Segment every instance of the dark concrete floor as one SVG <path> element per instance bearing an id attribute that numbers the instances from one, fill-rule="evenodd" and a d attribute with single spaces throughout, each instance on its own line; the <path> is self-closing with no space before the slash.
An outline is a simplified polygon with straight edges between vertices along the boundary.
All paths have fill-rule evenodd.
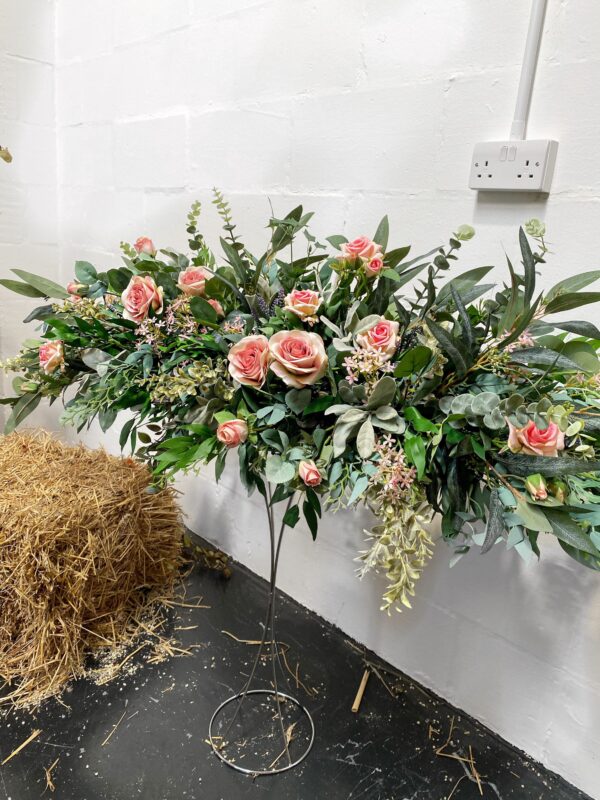
<path id="1" fill-rule="evenodd" d="M 266 584 L 238 564 L 229 582 L 215 573 L 197 570 L 188 578 L 187 597 L 202 595 L 210 608 L 177 608 L 168 624 L 172 627 L 198 627 L 175 633 L 185 645 L 200 643 L 193 656 L 171 659 L 159 664 L 142 664 L 136 672 L 103 686 L 80 680 L 63 696 L 68 708 L 51 701 L 34 716 L 18 712 L 1 721 L 0 762 L 38 728 L 43 732 L 0 770 L 0 799 L 5 800 L 36 800 L 41 797 L 62 800 L 236 800 L 246 798 L 292 800 L 472 800 L 483 798 L 498 800 L 581 800 L 585 796 L 495 736 L 492 732 L 404 676 L 398 676 L 371 654 L 365 653 L 389 688 L 372 673 L 358 715 L 350 711 L 364 668 L 363 656 L 342 633 L 284 596 L 279 603 L 279 638 L 290 646 L 286 656 L 293 671 L 300 662 L 299 675 L 308 688 L 317 688 L 318 695 L 309 698 L 300 687 L 295 693 L 313 713 L 317 731 L 313 752 L 297 769 L 277 776 L 253 779 L 237 773 L 219 761 L 206 743 L 208 722 L 214 708 L 241 685 L 241 673 L 247 671 L 254 646 L 237 642 L 221 631 L 226 630 L 243 640 L 259 638 L 266 597 Z M 53 794 L 46 786 L 45 770 L 59 758 L 52 772 Z M 460 758 L 448 758 L 435 753 L 446 741 L 454 719 L 452 739 L 442 753 Z M 466 760 L 471 755 L 481 783 L 479 787 Z M 267 680 L 267 664 L 258 673 Z"/>

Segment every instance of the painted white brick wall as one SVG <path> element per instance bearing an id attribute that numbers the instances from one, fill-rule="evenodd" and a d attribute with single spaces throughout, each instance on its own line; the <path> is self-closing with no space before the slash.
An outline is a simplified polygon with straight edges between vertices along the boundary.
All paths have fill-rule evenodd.
<path id="1" fill-rule="evenodd" d="M 14 159 L 10 165 L 0 161 L 0 275 L 10 277 L 10 268 L 19 267 L 55 277 L 59 268 L 58 227 L 58 184 L 57 180 L 55 92 L 55 33 L 54 25 L 55 5 L 53 0 L 7 0 L 0 4 L 0 143 L 9 147 Z M 31 335 L 31 327 L 23 325 L 21 321 L 31 308 L 31 302 L 3 290 L 0 294 L 0 359 L 15 354 L 23 338 Z M 54 410 L 41 408 L 35 414 L 34 423 L 53 427 L 56 417 Z M 0 390 L 3 396 L 11 395 L 10 380 L 0 373 Z M 0 424 L 4 418 L 5 408 L 0 406 Z"/>
<path id="2" fill-rule="evenodd" d="M 104 267 L 114 260 L 120 239 L 146 234 L 163 244 L 185 247 L 184 213 L 196 197 L 204 202 L 204 224 L 210 241 L 218 243 L 219 222 L 210 205 L 210 186 L 221 185 L 231 201 L 240 232 L 255 249 L 264 244 L 269 195 L 278 213 L 300 202 L 317 213 L 316 233 L 371 234 L 382 214 L 389 213 L 394 244 L 413 243 L 417 252 L 442 242 L 458 224 L 474 223 L 479 235 L 464 248 L 460 268 L 504 261 L 503 248 L 514 252 L 517 224 L 534 215 L 546 220 L 554 252 L 541 279 L 549 285 L 569 272 L 597 266 L 600 170 L 597 152 L 600 115 L 594 92 L 600 78 L 600 8 L 594 0 L 550 0 L 529 130 L 531 136 L 561 140 L 553 193 L 549 198 L 480 196 L 465 188 L 473 142 L 508 136 L 530 4 L 520 0 L 328 0 L 73 0 L 57 0 L 55 56 L 47 0 L 8 0 L 2 5 L 0 118 L 2 130 L 27 147 L 27 156 L 0 172 L 0 250 L 3 264 L 16 263 L 68 278 L 74 258 L 88 257 Z M 289 535 L 282 565 L 282 588 L 594 796 L 600 791 L 600 684 L 597 665 L 600 652 L 600 586 L 596 575 L 572 566 L 549 541 L 541 565 L 526 567 L 512 554 L 474 555 L 448 571 L 448 552 L 442 544 L 422 580 L 413 612 L 389 618 L 378 611 L 382 583 L 375 577 L 356 582 L 353 559 L 362 545 L 364 515 L 344 513 L 326 520 L 315 545 L 301 526 Z M 245 500 L 232 470 L 217 489 L 209 476 L 181 482 L 190 525 L 262 574 L 266 572 L 266 548 L 255 499 Z M 6 342 L 20 337 L 14 313 L 2 327 Z M 57 125 L 58 175 L 47 137 Z M 60 242 L 61 269 L 50 259 Z M 56 91 L 56 120 L 52 116 L 52 84 Z M 93 430 L 89 442 L 105 440 Z"/>

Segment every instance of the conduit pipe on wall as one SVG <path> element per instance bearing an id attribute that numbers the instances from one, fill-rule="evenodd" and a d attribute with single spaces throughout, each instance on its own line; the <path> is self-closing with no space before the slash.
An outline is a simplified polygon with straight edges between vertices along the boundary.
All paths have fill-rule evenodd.
<path id="1" fill-rule="evenodd" d="M 515 111 L 510 136 L 511 140 L 525 140 L 536 69 L 543 32 L 543 27 L 547 4 L 547 0 L 533 0 L 529 25 Z"/>

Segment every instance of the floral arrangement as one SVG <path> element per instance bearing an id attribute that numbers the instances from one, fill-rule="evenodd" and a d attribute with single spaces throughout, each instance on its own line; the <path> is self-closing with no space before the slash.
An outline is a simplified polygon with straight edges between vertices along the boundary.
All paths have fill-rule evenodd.
<path id="1" fill-rule="evenodd" d="M 66 288 L 23 270 L 13 270 L 18 280 L 0 280 L 4 287 L 33 298 L 52 298 L 26 318 L 41 322 L 40 339 L 30 340 L 3 367 L 16 373 L 7 430 L 15 429 L 43 398 L 52 401 L 66 394 L 62 420 L 80 430 L 97 418 L 104 431 L 126 410 L 119 442 L 150 463 L 160 481 L 213 460 L 218 480 L 229 454 L 236 453 L 243 484 L 276 502 L 287 501 L 284 522 L 293 527 L 302 515 L 315 537 L 323 507 L 366 503 L 376 516 L 360 571 L 377 570 L 388 576 L 383 608 L 409 606 L 418 577 L 432 554 L 431 518 L 440 514 L 442 535 L 459 559 L 475 544 L 484 552 L 500 541 L 527 559 L 537 554 L 544 535 L 555 536 L 567 554 L 588 567 L 600 569 L 600 365 L 597 355 L 600 332 L 590 321 L 556 321 L 555 314 L 600 300 L 600 293 L 582 290 L 600 277 L 600 270 L 571 276 L 544 293 L 536 293 L 536 277 L 548 253 L 543 224 L 533 219 L 519 233 L 521 268 L 507 260 L 508 283 L 498 288 L 483 282 L 491 267 L 473 268 L 448 280 L 447 273 L 474 229 L 462 225 L 445 246 L 409 260 L 409 247 L 388 247 L 388 220 L 384 217 L 372 238 L 333 236 L 320 243 L 308 230 L 310 215 L 299 206 L 282 218 L 271 218 L 268 250 L 257 258 L 240 241 L 224 196 L 215 191 L 215 204 L 224 224 L 223 258 L 213 253 L 198 229 L 199 204 L 194 204 L 187 220 L 191 256 L 156 247 L 148 237 L 122 246 L 124 264 L 101 272 L 85 260 L 75 263 L 75 278 Z"/>

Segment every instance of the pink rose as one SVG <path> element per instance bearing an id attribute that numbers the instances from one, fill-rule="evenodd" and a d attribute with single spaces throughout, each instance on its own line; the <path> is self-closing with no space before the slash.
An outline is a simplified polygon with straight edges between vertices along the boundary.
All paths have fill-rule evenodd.
<path id="1" fill-rule="evenodd" d="M 386 361 L 393 357 L 396 350 L 399 326 L 398 322 L 385 319 L 381 317 L 367 329 L 357 334 L 355 337 L 356 344 L 362 349 L 379 353 Z"/>
<path id="2" fill-rule="evenodd" d="M 229 448 L 236 447 L 245 442 L 248 436 L 248 428 L 246 422 L 240 419 L 234 419 L 219 424 L 216 434 L 218 440 Z"/>
<path id="3" fill-rule="evenodd" d="M 341 244 L 341 257 L 349 260 L 364 259 L 369 261 L 380 254 L 382 250 L 381 245 L 377 244 L 365 236 L 361 236 L 350 242 Z"/>
<path id="4" fill-rule="evenodd" d="M 150 238 L 146 237 L 139 237 L 134 244 L 134 248 L 138 254 L 142 254 L 142 253 L 153 256 L 156 254 L 156 249 L 153 242 Z"/>
<path id="5" fill-rule="evenodd" d="M 302 319 L 314 316 L 322 303 L 322 299 L 317 291 L 309 290 L 301 290 L 295 289 L 285 297 L 284 308 L 295 314 Z"/>
<path id="6" fill-rule="evenodd" d="M 218 316 L 224 317 L 224 311 L 219 301 L 215 299 L 208 299 L 208 303 L 213 307 Z"/>
<path id="7" fill-rule="evenodd" d="M 178 285 L 179 289 L 185 294 L 189 296 L 202 296 L 205 292 L 205 282 L 212 276 L 207 271 L 200 267 L 193 266 L 189 266 L 179 274 Z"/>
<path id="8" fill-rule="evenodd" d="M 229 372 L 238 383 L 256 388 L 260 388 L 265 382 L 268 368 L 269 350 L 269 344 L 267 338 L 262 335 L 250 335 L 242 339 L 231 347 L 228 354 Z"/>
<path id="9" fill-rule="evenodd" d="M 313 487 L 318 486 L 322 481 L 322 476 L 315 463 L 313 460 L 307 460 L 305 461 L 301 461 L 299 465 L 299 476 L 306 486 Z"/>
<path id="10" fill-rule="evenodd" d="M 71 281 L 67 284 L 66 289 L 69 294 L 74 296 L 79 297 L 79 292 L 84 288 L 84 284 L 79 283 L 75 281 Z"/>
<path id="11" fill-rule="evenodd" d="M 39 363 L 44 373 L 48 375 L 54 373 L 64 362 L 64 350 L 62 341 L 56 340 L 42 344 L 39 349 Z"/>
<path id="12" fill-rule="evenodd" d="M 157 313 L 162 312 L 163 306 L 163 291 L 162 287 L 158 287 L 153 279 L 149 276 L 134 275 L 131 279 L 128 286 L 122 294 L 121 298 L 124 308 L 123 314 L 124 318 L 140 324 L 148 315 L 150 308 Z"/>
<path id="13" fill-rule="evenodd" d="M 269 340 L 269 349 L 272 359 L 271 370 L 283 380 L 286 385 L 299 389 L 314 384 L 323 377 L 326 371 L 328 362 L 323 341 L 318 334 L 301 330 L 284 331 L 276 332 Z"/>
<path id="14" fill-rule="evenodd" d="M 508 447 L 513 452 L 521 452 L 531 455 L 556 457 L 559 451 L 564 450 L 564 434 L 555 423 L 550 422 L 547 428 L 543 430 L 538 428 L 532 420 L 524 428 L 517 428 L 507 420 L 509 428 Z"/>
<path id="15" fill-rule="evenodd" d="M 369 277 L 374 277 L 378 276 L 384 267 L 383 259 L 377 255 L 369 261 L 369 262 L 365 264 L 365 274 Z"/>

